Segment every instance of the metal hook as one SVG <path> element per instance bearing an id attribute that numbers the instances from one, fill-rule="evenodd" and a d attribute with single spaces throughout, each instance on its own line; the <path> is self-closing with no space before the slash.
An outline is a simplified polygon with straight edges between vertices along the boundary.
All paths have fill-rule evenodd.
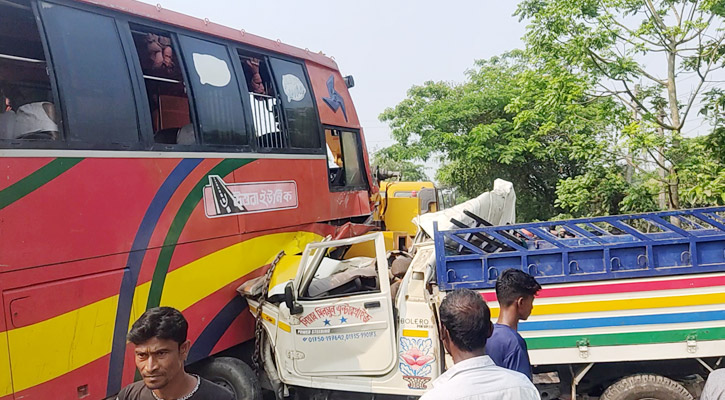
<path id="1" fill-rule="evenodd" d="M 577 260 L 573 260 L 569 262 L 569 268 L 570 272 L 580 272 L 579 264 Z M 572 267 L 573 265 L 573 269 Z"/>
<path id="2" fill-rule="evenodd" d="M 610 259 L 611 269 L 612 271 L 619 270 L 617 269 L 621 268 L 621 260 L 617 257 L 613 257 Z M 616 262 L 616 268 L 615 265 L 615 260 Z"/>
<path id="3" fill-rule="evenodd" d="M 447 272 L 448 280 L 451 281 L 455 281 L 456 279 L 456 274 L 455 270 L 451 269 L 449 269 L 445 272 Z M 452 273 L 452 278 L 451 276 Z"/>
<path id="4" fill-rule="evenodd" d="M 644 254 L 640 254 L 637 258 L 637 263 L 639 267 L 646 268 L 648 265 L 648 257 Z"/>
<path id="5" fill-rule="evenodd" d="M 683 265 L 690 265 L 691 263 L 691 255 L 690 251 L 686 250 L 681 253 L 681 261 Z"/>

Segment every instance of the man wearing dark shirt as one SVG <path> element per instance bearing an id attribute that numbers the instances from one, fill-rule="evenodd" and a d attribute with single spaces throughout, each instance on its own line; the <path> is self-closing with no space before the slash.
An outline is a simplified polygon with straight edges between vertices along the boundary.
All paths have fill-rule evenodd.
<path id="1" fill-rule="evenodd" d="M 127 338 L 134 346 L 136 366 L 143 380 L 126 386 L 118 395 L 117 400 L 234 400 L 234 395 L 225 389 L 203 378 L 185 372 L 184 366 L 191 344 L 187 337 L 188 323 L 179 311 L 170 307 L 158 307 L 147 310 L 132 326 Z"/>
<path id="2" fill-rule="evenodd" d="M 496 283 L 496 293 L 500 308 L 499 316 L 492 335 L 486 343 L 485 351 L 492 359 L 496 365 L 523 373 L 531 380 L 532 374 L 526 343 L 517 331 L 519 320 L 527 320 L 532 311 L 534 298 L 541 287 L 533 277 L 520 270 L 514 269 L 508 269 L 501 274 Z"/>

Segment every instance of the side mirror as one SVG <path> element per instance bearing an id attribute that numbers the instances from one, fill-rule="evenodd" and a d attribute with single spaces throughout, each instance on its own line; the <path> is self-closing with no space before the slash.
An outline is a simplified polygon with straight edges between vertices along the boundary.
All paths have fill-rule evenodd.
<path id="1" fill-rule="evenodd" d="M 292 282 L 289 282 L 286 286 L 284 292 L 284 300 L 286 305 L 289 310 L 291 315 L 295 315 L 303 313 L 303 307 L 295 301 L 294 292 L 294 286 Z"/>

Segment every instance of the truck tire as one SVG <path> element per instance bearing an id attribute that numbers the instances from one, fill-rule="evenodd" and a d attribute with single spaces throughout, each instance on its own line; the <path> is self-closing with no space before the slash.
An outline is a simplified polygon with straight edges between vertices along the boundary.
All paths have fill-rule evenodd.
<path id="1" fill-rule="evenodd" d="M 600 400 L 641 400 L 645 399 L 664 400 L 693 400 L 692 395 L 681 385 L 675 381 L 663 376 L 650 374 L 639 374 L 626 377 L 620 380 L 608 387 L 600 398 Z"/>
<path id="2" fill-rule="evenodd" d="M 198 371 L 201 376 L 210 381 L 226 388 L 234 393 L 236 400 L 262 400 L 261 386 L 257 377 L 253 370 L 245 363 L 238 359 L 230 357 L 218 357 L 212 359 L 199 367 Z"/>

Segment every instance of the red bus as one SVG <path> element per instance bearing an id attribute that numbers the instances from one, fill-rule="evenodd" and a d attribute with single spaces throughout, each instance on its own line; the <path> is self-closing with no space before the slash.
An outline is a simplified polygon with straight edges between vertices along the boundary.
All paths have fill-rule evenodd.
<path id="1" fill-rule="evenodd" d="M 221 354 L 243 357 L 251 346 L 254 321 L 235 288 L 245 280 L 259 275 L 280 250 L 296 255 L 308 243 L 328 235 L 343 236 L 371 216 L 371 195 L 374 191 L 362 129 L 348 91 L 353 79 L 341 75 L 335 62 L 328 57 L 154 6 L 128 0 L 0 0 L 0 294 L 0 399 L 106 399 L 134 380 L 135 366 L 125 336 L 131 323 L 150 306 L 167 305 L 181 309 L 190 323 L 191 363 Z"/>

